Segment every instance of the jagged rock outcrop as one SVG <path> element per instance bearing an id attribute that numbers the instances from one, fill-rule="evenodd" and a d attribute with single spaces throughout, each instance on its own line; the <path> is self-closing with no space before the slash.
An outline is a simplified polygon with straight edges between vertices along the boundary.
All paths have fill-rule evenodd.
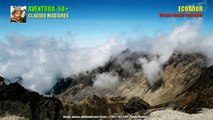
<path id="1" fill-rule="evenodd" d="M 167 63 L 161 66 L 162 68 L 159 79 L 152 87 L 147 84 L 147 79 L 143 72 L 143 70 L 140 63 L 138 63 L 138 59 L 142 57 L 149 59 L 149 56 L 144 54 L 140 52 L 130 52 L 128 49 L 119 55 L 112 59 L 104 66 L 98 68 L 90 72 L 81 75 L 82 80 L 88 80 L 88 77 L 90 82 L 86 82 L 69 87 L 67 91 L 57 97 L 64 101 L 67 103 L 71 102 L 74 100 L 79 100 L 81 101 L 85 99 L 90 95 L 97 94 L 105 95 L 109 94 L 114 97 L 119 96 L 127 98 L 122 101 L 124 105 L 130 99 L 134 97 L 139 97 L 145 101 L 152 106 L 149 108 L 164 107 L 172 107 L 175 109 L 179 109 L 191 113 L 198 110 L 198 108 L 205 107 L 212 108 L 212 67 L 207 68 L 207 58 L 200 53 L 187 53 L 175 52 L 170 58 Z M 98 74 L 113 71 L 119 75 L 120 81 L 119 85 L 111 90 L 95 91 L 92 87 L 92 79 Z M 80 100 L 78 96 L 81 96 Z"/>
<path id="2" fill-rule="evenodd" d="M 95 115 L 111 115 L 116 113 L 120 114 L 124 114 L 124 106 L 123 102 L 118 100 L 119 99 L 114 98 L 110 98 L 94 95 L 92 95 L 76 103 L 66 104 L 64 104 L 64 111 L 65 115 L 72 116 L 79 115 L 86 115 L 90 116 Z"/>
<path id="3" fill-rule="evenodd" d="M 203 71 L 202 75 L 200 76 L 199 80 L 196 81 L 189 89 L 185 91 L 177 97 L 175 101 L 178 103 L 180 109 L 185 111 L 189 113 L 194 113 L 201 109 L 202 108 L 213 108 L 213 66 L 210 67 Z"/>
<path id="4" fill-rule="evenodd" d="M 54 120 L 58 120 L 62 119 L 62 114 L 63 110 L 61 101 L 57 100 L 59 99 L 49 97 L 45 97 L 35 92 L 29 91 L 27 90 L 19 84 L 17 83 L 12 83 L 8 85 L 2 84 L 4 85 L 0 86 L 0 114 L 1 112 L 0 116 L 13 115 L 14 115 L 26 118 L 27 119 L 38 120 L 45 119 Z"/>
<path id="5" fill-rule="evenodd" d="M 20 117 L 24 117 L 26 119 L 32 119 L 32 112 L 29 106 L 26 105 L 19 101 L 9 100 L 3 100 L 5 101 L 0 101 L 0 117 L 5 117 L 11 115 L 15 115 Z"/>
<path id="6" fill-rule="evenodd" d="M 0 76 L 0 87 L 4 85 L 5 83 L 4 82 L 4 78 Z"/>
<path id="7" fill-rule="evenodd" d="M 62 78 L 58 79 L 58 81 L 51 91 L 52 91 L 53 94 L 58 95 L 63 94 L 69 91 L 72 96 L 71 98 L 86 87 L 89 86 L 93 86 L 93 81 L 96 76 L 96 75 L 101 74 L 107 72 L 113 72 L 118 74 L 122 79 L 119 80 L 127 79 L 131 76 L 132 76 L 139 71 L 141 71 L 141 65 L 138 60 L 138 58 L 142 57 L 147 57 L 147 55 L 146 55 L 141 52 L 132 52 L 128 49 L 125 50 L 115 57 L 112 57 L 105 65 L 101 66 L 91 71 L 87 71 L 86 73 L 81 73 L 78 75 L 74 75 L 67 78 Z M 79 86 L 80 84 L 80 88 Z"/>
<path id="8" fill-rule="evenodd" d="M 125 105 L 125 112 L 128 113 L 133 114 L 131 113 L 140 112 L 144 112 L 142 111 L 146 110 L 150 108 L 150 106 L 147 102 L 143 101 L 140 97 L 134 97 L 130 99 Z"/>
<path id="9" fill-rule="evenodd" d="M 206 59 L 203 55 L 194 53 L 195 54 L 186 54 L 176 53 L 171 56 L 171 57 L 167 63 L 163 66 L 163 71 L 161 74 L 161 84 L 159 84 L 158 88 L 153 90 L 152 88 L 147 85 L 146 80 L 146 76 L 145 78 L 143 74 L 136 74 L 128 80 L 122 83 L 121 84 L 118 89 L 121 93 L 122 96 L 126 96 L 130 98 L 134 96 L 138 96 L 145 100 L 146 101 L 151 105 L 156 105 L 164 103 L 166 103 L 175 99 L 179 95 L 188 90 L 195 82 L 199 80 L 201 75 L 202 75 L 202 71 L 206 69 L 205 64 Z"/>
<path id="10" fill-rule="evenodd" d="M 189 113 L 193 113 L 199 110 L 204 107 L 207 108 L 213 108 L 213 80 L 213 66 L 207 67 L 206 63 L 207 63 L 206 57 L 199 53 L 187 54 L 178 53 L 174 53 L 169 60 L 163 67 L 163 71 L 161 75 L 161 79 L 163 83 L 161 85 L 158 89 L 154 90 L 147 85 L 145 79 L 142 75 L 136 76 L 131 80 L 124 83 L 119 88 L 123 96 L 131 97 L 132 96 L 138 96 L 149 103 L 152 108 L 161 107 L 173 107 L 171 108 L 182 110 Z"/>
<path id="11" fill-rule="evenodd" d="M 29 91 L 25 89 L 17 83 L 12 83 L 8 85 L 5 85 L 4 78 L 0 77 L 0 117 L 7 114 L 14 115 L 30 119 L 37 120 L 43 119 L 58 120 L 62 119 L 62 114 L 66 116 L 79 115 L 110 115 L 119 114 L 119 115 L 140 113 L 141 114 L 148 109 L 155 109 L 165 107 L 169 107 L 191 113 L 197 112 L 201 108 L 213 108 L 213 66 L 207 66 L 207 58 L 200 53 L 187 53 L 175 52 L 166 63 L 161 66 L 162 70 L 159 74 L 159 79 L 155 82 L 153 86 L 149 85 L 141 63 L 138 61 L 141 57 L 150 60 L 149 56 L 140 52 L 132 52 L 127 49 L 117 56 L 113 57 L 103 66 L 101 66 L 93 70 L 66 78 L 58 78 L 58 82 L 49 93 L 53 93 L 56 98 L 45 97 L 35 92 Z M 119 84 L 115 87 L 111 89 L 96 89 L 93 85 L 95 77 L 100 74 L 110 72 L 116 73 L 119 78 Z"/>

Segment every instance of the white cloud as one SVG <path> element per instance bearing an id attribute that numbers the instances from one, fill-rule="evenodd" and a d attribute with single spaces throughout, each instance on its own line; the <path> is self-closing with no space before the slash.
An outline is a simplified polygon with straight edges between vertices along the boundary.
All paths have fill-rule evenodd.
<path id="1" fill-rule="evenodd" d="M 175 27 L 173 31 L 170 33 L 155 37 L 146 39 L 142 39 L 142 40 L 136 43 L 128 41 L 127 47 L 138 50 L 148 54 L 151 56 L 149 59 L 145 58 L 140 58 L 139 60 L 143 66 L 144 72 L 148 78 L 148 82 L 152 85 L 156 80 L 159 76 L 160 71 L 163 64 L 168 61 L 174 51 L 181 51 L 184 53 L 200 52 L 207 56 L 209 65 L 213 65 L 213 53 L 211 49 L 213 48 L 213 36 L 212 34 L 205 36 L 203 36 L 200 32 L 201 21 L 200 19 L 197 21 L 189 21 L 180 26 Z M 153 56 L 157 56 L 158 57 L 153 57 Z"/>
<path id="2" fill-rule="evenodd" d="M 73 44 L 57 40 L 55 38 L 47 37 L 28 37 L 20 35 L 12 35 L 8 37 L 6 43 L 0 42 L 0 75 L 10 79 L 15 77 L 20 76 L 24 79 L 22 83 L 25 87 L 38 92 L 43 93 L 52 88 L 56 82 L 55 77 L 65 77 L 82 72 L 96 68 L 105 64 L 110 58 L 112 56 L 120 52 L 128 47 L 133 50 L 139 50 L 151 56 L 149 59 L 145 58 L 140 58 L 139 60 L 143 66 L 144 72 L 148 78 L 150 85 L 154 83 L 157 77 L 159 77 L 159 73 L 163 64 L 168 61 L 173 52 L 178 50 L 184 52 L 190 53 L 191 52 L 201 52 L 208 57 L 208 64 L 213 66 L 213 53 L 211 49 L 213 48 L 213 34 L 206 35 L 204 36 L 200 33 L 199 28 L 201 24 L 201 20 L 198 20 L 198 22 L 193 21 L 191 22 L 187 22 L 181 26 L 175 27 L 171 33 L 149 38 L 147 37 L 140 40 L 134 41 L 129 41 L 124 45 L 113 38 L 106 43 L 102 45 L 94 47 L 82 47 L 74 46 Z M 117 84 L 118 78 L 110 73 L 103 73 L 97 77 L 93 86 L 106 87 L 112 86 Z M 123 65 L 128 68 L 132 65 L 126 64 Z"/>
<path id="3" fill-rule="evenodd" d="M 119 77 L 117 75 L 113 75 L 113 73 L 103 73 L 98 75 L 97 75 L 94 81 L 94 82 L 93 86 L 98 89 L 109 89 L 114 88 L 117 84 L 118 86 L 119 81 Z"/>
<path id="4" fill-rule="evenodd" d="M 56 77 L 66 77 L 93 69 L 99 66 L 103 65 L 109 60 L 111 56 L 120 52 L 125 49 L 123 45 L 118 42 L 114 39 L 112 39 L 100 46 L 94 47 L 88 47 L 84 48 L 78 47 L 66 42 L 60 41 L 50 37 L 37 37 L 33 38 L 15 34 L 7 38 L 7 43 L 0 42 L 0 75 L 5 77 L 11 79 L 15 77 L 21 76 L 23 79 L 22 83 L 24 87 L 42 93 L 44 93 L 52 88 L 56 82 Z M 9 82 L 15 82 L 11 81 Z"/>

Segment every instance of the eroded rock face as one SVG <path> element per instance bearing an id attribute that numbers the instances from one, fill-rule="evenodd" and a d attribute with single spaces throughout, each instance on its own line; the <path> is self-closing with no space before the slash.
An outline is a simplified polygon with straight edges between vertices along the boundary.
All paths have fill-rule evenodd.
<path id="1" fill-rule="evenodd" d="M 213 66 L 212 66 L 207 69 L 203 71 L 203 73 L 200 77 L 188 90 L 183 92 L 180 96 L 177 97 L 176 101 L 179 105 L 180 109 L 185 111 L 189 113 L 194 113 L 201 109 L 202 108 L 213 108 Z"/>
<path id="2" fill-rule="evenodd" d="M 196 53 L 192 54 L 191 54 L 174 53 L 169 60 L 163 67 L 162 65 L 163 69 L 162 72 L 160 76 L 160 80 L 161 84 L 159 84 L 157 88 L 154 89 L 148 86 L 146 82 L 146 79 L 143 74 L 135 74 L 135 76 L 131 77 L 126 81 L 122 83 L 121 84 L 118 89 L 121 93 L 121 96 L 126 96 L 129 98 L 136 96 L 138 96 L 149 103 L 152 107 L 153 106 L 166 103 L 177 99 L 177 96 L 179 96 L 184 92 L 188 90 L 195 82 L 200 80 L 200 77 L 205 69 L 206 69 L 206 57 L 201 54 Z"/>
<path id="3" fill-rule="evenodd" d="M 4 78 L 0 76 L 0 87 L 4 85 Z"/>
<path id="4" fill-rule="evenodd" d="M 138 61 L 139 57 L 144 57 L 148 58 L 148 56 L 142 53 L 138 52 L 131 52 L 127 50 L 122 53 L 111 60 L 104 66 L 100 67 L 96 69 L 91 72 L 88 72 L 84 77 L 83 73 L 80 78 L 82 78 L 81 81 L 88 80 L 91 82 L 80 82 L 75 85 L 71 87 L 65 92 L 61 94 L 57 97 L 66 103 L 65 108 L 69 111 L 80 111 L 75 114 L 95 114 L 97 111 L 97 109 L 90 109 L 90 104 L 81 103 L 83 102 L 81 101 L 88 100 L 88 96 L 92 96 L 94 94 L 104 95 L 106 100 L 108 94 L 114 97 L 119 96 L 127 98 L 121 102 L 127 106 L 126 102 L 132 98 L 137 97 L 141 98 L 149 104 L 151 108 L 158 107 L 167 106 L 177 109 L 183 110 L 187 112 L 191 113 L 201 107 L 207 107 L 212 108 L 212 75 L 213 67 L 207 68 L 206 63 L 206 57 L 199 53 L 191 53 L 185 54 L 178 52 L 174 53 L 170 58 L 167 63 L 162 66 L 162 71 L 159 78 L 158 82 L 151 87 L 146 83 L 147 79 L 143 73 L 143 69 L 139 66 Z M 120 82 L 118 86 L 112 90 L 95 91 L 92 86 L 91 80 L 98 74 L 106 72 L 113 72 L 119 74 Z M 82 106 L 86 107 L 91 113 L 83 112 Z M 68 112 L 66 113 L 74 114 L 73 112 Z M 73 101 L 74 99 L 75 103 L 71 104 Z M 134 112 L 138 110 L 133 110 Z"/>
<path id="5" fill-rule="evenodd" d="M 120 55 L 111 58 L 106 64 L 95 69 L 91 71 L 87 71 L 86 73 L 81 73 L 78 75 L 74 75 L 67 78 L 63 78 L 56 84 L 52 90 L 53 92 L 53 94 L 57 95 L 61 98 L 59 99 L 64 98 L 68 95 L 63 93 L 69 92 L 70 95 L 71 93 L 71 99 L 87 86 L 93 86 L 93 81 L 96 76 L 96 75 L 101 74 L 107 72 L 112 72 L 118 74 L 121 79 L 119 80 L 127 79 L 131 76 L 132 76 L 137 72 L 141 70 L 141 66 L 138 60 L 138 58 L 143 57 L 141 56 L 145 57 L 146 55 L 140 52 L 132 52 L 128 49 L 118 54 Z M 64 94 L 63 98 L 59 95 Z"/>
<path id="6" fill-rule="evenodd" d="M 146 108 L 145 106 L 150 106 L 150 108 L 166 106 L 172 106 L 173 108 L 183 110 L 190 113 L 201 107 L 207 107 L 212 108 L 212 89 L 213 67 L 207 68 L 206 65 L 206 57 L 201 54 L 197 53 L 184 54 L 179 52 L 174 53 L 166 64 L 163 65 L 158 82 L 151 87 L 146 83 L 147 79 L 144 74 L 143 70 L 137 60 L 141 57 L 150 58 L 146 55 L 139 52 L 131 52 L 127 50 L 109 61 L 106 64 L 84 74 L 80 74 L 69 78 L 63 78 L 53 89 L 54 92 L 57 98 L 63 101 L 64 115 L 108 115 L 118 113 L 124 114 L 125 112 L 130 113 L 137 112 Z M 7 90 L 6 100 L 19 100 L 28 105 L 32 111 L 32 116 L 35 118 L 44 118 L 50 114 L 54 115 L 48 118 L 54 119 L 61 115 L 60 108 L 61 110 L 60 102 L 53 98 L 42 97 L 38 94 L 34 92 L 26 92 L 21 88 L 17 88 L 12 84 L 8 86 L 14 90 Z M 118 75 L 120 79 L 117 87 L 111 90 L 94 90 L 93 85 L 93 80 L 97 75 L 106 72 L 112 72 Z M 127 98 L 120 101 L 121 100 L 114 99 L 118 96 Z M 17 96 L 13 91 L 19 91 Z M 2 93 L 2 98 L 6 98 L 5 97 Z M 53 113 L 58 113 L 57 115 Z"/>
<path id="7" fill-rule="evenodd" d="M 22 116 L 23 117 L 30 119 L 36 120 L 47 119 L 54 120 L 58 120 L 62 119 L 62 103 L 58 100 L 55 98 L 45 97 L 35 92 L 31 92 L 27 90 L 17 83 L 12 83 L 8 85 L 4 85 L 0 86 L 0 102 L 1 116 L 4 116 L 5 114 Z"/>
<path id="8" fill-rule="evenodd" d="M 140 112 L 144 112 L 142 111 L 146 110 L 150 108 L 150 106 L 147 102 L 143 101 L 140 97 L 135 97 L 131 98 L 128 102 L 127 104 L 126 102 L 125 108 L 125 112 L 128 113 L 133 114 L 131 113 Z"/>
<path id="9" fill-rule="evenodd" d="M 128 50 L 113 58 L 105 65 L 97 68 L 84 74 L 82 74 L 68 78 L 64 78 L 52 89 L 58 99 L 55 98 L 45 97 L 35 92 L 31 92 L 25 89 L 17 83 L 13 83 L 8 85 L 4 85 L 4 78 L 0 77 L 0 115 L 5 115 L 6 111 L 13 115 L 22 116 L 29 119 L 38 120 L 43 119 L 58 120 L 62 119 L 62 114 L 70 116 L 75 115 L 102 115 L 125 114 L 132 114 L 154 108 L 163 107 L 171 107 L 174 109 L 178 109 L 190 113 L 196 112 L 198 110 L 203 107 L 213 108 L 213 66 L 207 68 L 206 63 L 206 57 L 198 53 L 185 54 L 177 52 L 173 54 L 167 63 L 162 66 L 162 71 L 160 74 L 158 82 L 151 87 L 146 83 L 147 79 L 144 74 L 142 68 L 138 62 L 139 57 L 149 57 L 139 52 L 131 52 Z M 96 90 L 93 86 L 95 76 L 105 72 L 114 72 L 120 77 L 119 85 L 112 89 L 108 90 Z"/>
<path id="10" fill-rule="evenodd" d="M 6 100 L 4 101 L 0 101 L 0 117 L 4 117 L 8 115 L 8 114 L 10 115 L 14 115 L 26 118 L 27 119 L 32 119 L 32 112 L 29 106 L 24 104 L 23 103 L 19 101 L 10 100 Z"/>
<path id="11" fill-rule="evenodd" d="M 95 95 L 93 95 L 80 101 L 76 103 L 68 104 L 64 104 L 64 107 L 65 115 L 73 116 L 74 115 L 111 115 L 117 113 L 124 114 L 124 106 L 122 102 L 117 100 L 114 98 L 108 98 Z"/>

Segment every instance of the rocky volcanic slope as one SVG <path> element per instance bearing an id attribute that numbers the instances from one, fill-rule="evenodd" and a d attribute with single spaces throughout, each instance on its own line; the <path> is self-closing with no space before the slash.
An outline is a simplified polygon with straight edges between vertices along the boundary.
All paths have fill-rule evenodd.
<path id="1" fill-rule="evenodd" d="M 58 120 L 62 119 L 62 110 L 63 110 L 61 101 L 55 98 L 45 97 L 35 92 L 32 92 L 27 90 L 17 83 L 12 83 L 8 85 L 5 85 L 4 82 L 4 78 L 0 77 L 0 117 L 4 117 L 16 115 L 15 116 L 21 117 L 25 119 L 36 120 L 42 120 L 46 119 L 51 120 Z"/>
<path id="2" fill-rule="evenodd" d="M 157 81 L 151 86 L 148 84 L 147 79 L 142 66 L 139 60 L 142 57 L 150 60 L 152 57 L 140 52 L 132 52 L 127 49 L 117 56 L 112 57 L 110 61 L 104 65 L 90 71 L 66 78 L 59 78 L 57 83 L 49 93 L 53 94 L 57 98 L 44 97 L 35 92 L 31 92 L 25 89 L 17 83 L 13 83 L 8 85 L 4 85 L 3 78 L 0 79 L 0 117 L 7 114 L 19 116 L 35 120 L 40 119 L 49 118 L 53 120 L 61 119 L 62 115 L 108 115 L 124 115 L 128 114 L 137 115 L 148 115 L 153 111 L 170 107 L 171 108 L 189 113 L 194 113 L 198 111 L 202 108 L 213 108 L 213 66 L 207 67 L 207 60 L 205 56 L 199 53 L 184 54 L 180 52 L 175 52 L 170 58 L 162 67 L 162 71 L 160 71 Z M 119 84 L 111 89 L 98 89 L 93 86 L 94 81 L 97 75 L 102 74 L 103 73 L 113 73 L 119 77 Z"/>
<path id="3" fill-rule="evenodd" d="M 105 114 L 103 115 L 134 113 L 139 111 L 141 115 L 143 110 L 152 109 L 166 107 L 170 107 L 190 113 L 197 112 L 201 107 L 213 108 L 213 67 L 207 67 L 206 63 L 207 63 L 206 57 L 199 53 L 195 53 L 185 54 L 179 52 L 175 52 L 170 58 L 168 62 L 162 66 L 162 71 L 160 72 L 160 76 L 155 84 L 151 86 L 147 83 L 147 79 L 139 62 L 138 59 L 142 57 L 145 57 L 150 60 L 149 56 L 144 54 L 140 52 L 133 52 L 126 50 L 119 55 L 113 58 L 104 66 L 98 68 L 86 73 L 76 76 L 71 77 L 63 83 L 54 87 L 53 91 L 61 91 L 56 94 L 56 97 L 62 101 L 65 108 L 66 108 L 65 115 L 99 115 L 103 113 Z M 108 72 L 112 72 L 118 75 L 120 79 L 120 83 L 115 88 L 104 90 L 97 89 L 93 87 L 93 81 L 96 75 Z M 72 111 L 79 111 L 76 113 Z M 148 103 L 149 107 L 146 107 Z M 60 85 L 65 87 L 60 87 Z M 80 108 L 77 110 L 75 109 Z"/>

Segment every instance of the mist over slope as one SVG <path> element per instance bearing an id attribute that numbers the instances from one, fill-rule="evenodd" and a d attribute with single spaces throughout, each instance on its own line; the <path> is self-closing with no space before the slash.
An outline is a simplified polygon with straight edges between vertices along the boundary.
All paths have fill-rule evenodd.
<path id="1" fill-rule="evenodd" d="M 6 43 L 0 42 L 0 75 L 10 80 L 9 82 L 13 82 L 17 81 L 16 77 L 22 77 L 18 80 L 23 79 L 19 82 L 25 87 L 38 92 L 43 93 L 49 90 L 54 86 L 57 81 L 56 78 L 65 77 L 87 71 L 102 65 L 109 60 L 112 55 L 118 53 L 123 50 L 123 46 L 115 40 L 110 40 L 106 43 L 100 46 L 87 48 L 82 48 L 74 46 L 66 42 L 61 41 L 46 37 L 31 38 L 19 35 L 9 37 Z"/>
<path id="2" fill-rule="evenodd" d="M 148 78 L 150 82 L 150 84 L 153 84 L 153 81 L 157 78 L 159 73 L 162 68 L 162 65 L 168 61 L 168 60 L 175 51 L 180 51 L 184 53 L 191 53 L 196 52 L 201 53 L 207 56 L 208 60 L 208 66 L 212 65 L 213 63 L 213 52 L 210 50 L 213 46 L 213 34 L 206 35 L 202 35 L 200 30 L 201 24 L 202 26 L 201 21 L 189 21 L 180 26 L 175 27 L 171 33 L 151 38 L 147 38 L 140 40 L 136 42 L 129 41 L 128 44 L 128 48 L 132 48 L 134 50 L 138 51 L 142 51 L 154 57 L 148 58 L 150 59 L 144 58 L 140 58 L 140 61 L 143 66 L 144 71 Z"/>
<path id="3" fill-rule="evenodd" d="M 142 56 L 138 58 L 138 63 L 142 65 L 143 71 L 148 79 L 149 84 L 152 85 L 158 78 L 164 64 L 168 61 L 172 54 L 176 51 L 180 51 L 184 53 L 188 53 L 199 52 L 207 56 L 208 66 L 213 65 L 213 51 L 210 50 L 213 46 L 213 34 L 205 35 L 200 34 L 201 19 L 197 21 L 192 21 L 187 22 L 180 26 L 175 27 L 171 32 L 163 35 L 156 36 L 149 38 L 142 38 L 138 40 L 132 41 L 128 41 L 125 43 L 118 42 L 118 40 L 113 39 L 104 44 L 100 46 L 83 48 L 74 46 L 72 44 L 52 38 L 48 37 L 37 37 L 33 38 L 20 35 L 12 35 L 7 38 L 6 42 L 0 42 L 0 75 L 8 79 L 7 83 L 8 82 L 12 82 L 19 81 L 24 87 L 38 92 L 43 94 L 51 89 L 57 82 L 56 78 L 67 77 L 88 71 L 90 71 L 100 66 L 104 65 L 109 61 L 111 57 L 115 57 L 119 53 L 127 48 L 131 49 L 133 51 L 140 51 L 150 56 L 148 57 Z M 127 63 L 123 64 L 124 68 L 129 66 L 133 63 Z M 96 85 L 101 86 L 100 82 L 96 81 Z M 107 74 L 109 73 L 104 73 L 102 76 Z M 98 79 L 101 81 L 105 79 Z M 19 77 L 19 79 L 13 79 Z"/>

